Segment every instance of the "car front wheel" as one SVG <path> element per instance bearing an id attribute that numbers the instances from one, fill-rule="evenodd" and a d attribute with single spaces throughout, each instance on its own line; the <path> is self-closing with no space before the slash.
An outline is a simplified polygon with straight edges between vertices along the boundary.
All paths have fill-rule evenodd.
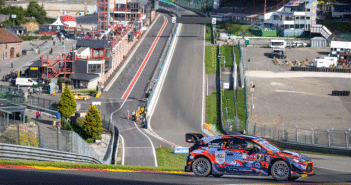
<path id="1" fill-rule="evenodd" d="M 274 162 L 271 168 L 271 174 L 274 179 L 279 181 L 288 180 L 288 179 L 290 175 L 290 168 L 288 164 L 284 161 L 278 161 Z"/>
<path id="2" fill-rule="evenodd" d="M 84 100 L 87 101 L 87 98 L 85 96 Z"/>
<path id="3" fill-rule="evenodd" d="M 209 160 L 203 157 L 201 157 L 199 158 L 194 161 L 192 165 L 192 169 L 194 173 L 196 176 L 200 176 L 205 177 L 209 175 L 211 171 L 211 164 Z"/>

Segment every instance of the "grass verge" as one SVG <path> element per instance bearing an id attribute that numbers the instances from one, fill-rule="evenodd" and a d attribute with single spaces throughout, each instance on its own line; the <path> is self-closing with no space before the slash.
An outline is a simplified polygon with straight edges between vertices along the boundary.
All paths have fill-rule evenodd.
<path id="1" fill-rule="evenodd" d="M 158 165 L 159 167 L 173 169 L 180 170 L 180 171 L 184 170 L 184 167 L 186 162 L 186 158 L 188 154 L 174 154 L 174 149 L 170 148 L 162 147 L 156 149 Z"/>
<path id="2" fill-rule="evenodd" d="M 207 122 L 209 124 L 211 124 L 216 126 L 216 131 L 223 135 L 225 133 L 222 128 L 220 120 L 220 114 L 219 116 L 220 110 L 220 103 L 219 105 L 220 93 L 217 91 L 215 91 L 206 97 L 206 101 L 207 105 L 206 104 Z"/>
<path id="3" fill-rule="evenodd" d="M 225 68 L 226 67 L 232 67 L 233 65 L 233 46 L 231 45 L 224 45 L 220 47 L 220 55 L 222 56 L 221 59 L 221 66 L 223 66 L 224 64 L 224 58 L 226 62 L 225 64 Z M 226 57 L 223 57 L 224 56 Z"/>
<path id="4" fill-rule="evenodd" d="M 237 93 L 237 97 L 236 101 L 237 109 L 238 118 L 242 121 L 245 121 L 246 120 L 246 116 L 245 101 L 245 94 L 244 89 L 239 89 Z"/>
<path id="5" fill-rule="evenodd" d="M 206 74 L 214 73 L 216 72 L 218 67 L 217 64 L 217 45 L 213 45 L 209 46 L 205 46 L 205 60 L 206 70 Z"/>
<path id="6" fill-rule="evenodd" d="M 222 105 L 223 117 L 224 121 L 226 117 L 226 114 L 228 114 L 228 119 L 232 119 L 235 118 L 234 100 L 234 91 L 232 90 L 230 91 L 223 91 L 222 98 L 223 103 Z"/>
<path id="7" fill-rule="evenodd" d="M 205 39 L 206 42 L 212 42 L 212 31 L 211 24 L 206 24 L 206 28 Z"/>
<path id="8" fill-rule="evenodd" d="M 82 93 L 91 94 L 95 94 L 96 92 L 96 90 L 75 90 L 70 92 L 75 93 Z"/>
<path id="9" fill-rule="evenodd" d="M 241 61 L 240 60 L 239 50 L 237 45 L 235 46 L 234 47 L 234 51 L 236 60 L 236 64 L 239 65 Z"/>
<path id="10" fill-rule="evenodd" d="M 31 161 L 11 160 L 0 160 L 0 165 L 11 164 L 15 165 L 34 166 L 50 167 L 65 168 L 82 168 L 103 169 L 110 169 L 131 170 L 136 170 L 134 171 L 142 170 L 163 171 L 167 172 L 168 171 L 183 171 L 183 168 L 182 169 L 170 167 L 147 167 L 143 166 L 121 165 L 114 165 L 94 164 L 79 163 L 61 162 L 40 161 Z M 185 160 L 181 163 L 184 167 Z"/>

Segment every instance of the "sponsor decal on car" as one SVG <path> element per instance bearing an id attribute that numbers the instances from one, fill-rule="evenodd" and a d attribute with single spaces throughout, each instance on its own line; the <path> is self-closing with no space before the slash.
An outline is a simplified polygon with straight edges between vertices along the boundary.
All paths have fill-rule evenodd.
<path id="1" fill-rule="evenodd" d="M 223 164 L 225 161 L 226 154 L 225 151 L 221 150 L 223 151 L 216 151 L 215 154 L 215 161 L 219 164 Z"/>

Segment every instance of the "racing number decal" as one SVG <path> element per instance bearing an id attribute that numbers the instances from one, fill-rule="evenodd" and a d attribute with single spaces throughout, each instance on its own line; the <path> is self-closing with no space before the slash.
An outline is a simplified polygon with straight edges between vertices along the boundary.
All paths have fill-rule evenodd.
<path id="1" fill-rule="evenodd" d="M 219 164 L 221 164 L 225 162 L 225 158 L 226 154 L 225 151 L 216 151 L 215 154 L 215 161 Z"/>

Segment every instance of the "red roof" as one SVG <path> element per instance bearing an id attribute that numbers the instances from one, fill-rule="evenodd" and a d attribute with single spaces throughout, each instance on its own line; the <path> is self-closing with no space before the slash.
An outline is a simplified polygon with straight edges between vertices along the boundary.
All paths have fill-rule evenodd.
<path id="1" fill-rule="evenodd" d="M 73 16 L 67 15 L 66 15 L 62 17 L 61 20 L 63 22 L 69 21 L 73 21 L 76 22 L 76 20 Z"/>
<path id="2" fill-rule="evenodd" d="M 4 28 L 0 28 L 0 43 L 11 43 L 22 42 L 24 41 L 15 35 L 11 33 Z"/>

